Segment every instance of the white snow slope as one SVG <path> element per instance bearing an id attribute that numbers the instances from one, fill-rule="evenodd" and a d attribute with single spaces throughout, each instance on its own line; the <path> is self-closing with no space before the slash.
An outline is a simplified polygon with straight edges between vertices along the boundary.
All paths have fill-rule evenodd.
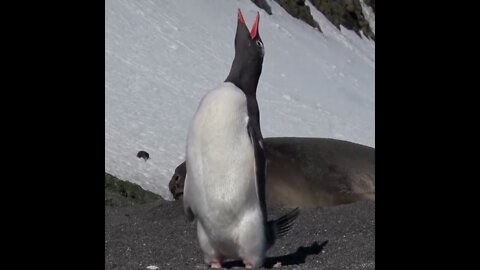
<path id="1" fill-rule="evenodd" d="M 371 146 L 375 146 L 375 80 L 375 43 L 344 28 L 339 31 L 322 14 L 311 6 L 312 14 L 322 27 L 323 33 L 292 17 L 273 1 L 269 1 L 273 12 L 271 16 L 247 0 L 230 1 L 207 0 L 106 0 L 105 7 L 105 171 L 123 179 L 131 181 L 166 198 L 171 199 L 167 186 L 176 166 L 184 160 L 187 128 L 202 96 L 223 82 L 229 71 L 234 55 L 234 38 L 237 21 L 237 8 L 241 8 L 248 25 L 253 24 L 256 12 L 260 11 L 260 24 L 259 31 L 265 46 L 264 64 L 257 94 L 261 116 L 262 131 L 265 137 L 282 136 L 327 137 L 347 140 Z M 136 157 L 138 150 L 148 151 L 151 159 L 146 162 Z"/>

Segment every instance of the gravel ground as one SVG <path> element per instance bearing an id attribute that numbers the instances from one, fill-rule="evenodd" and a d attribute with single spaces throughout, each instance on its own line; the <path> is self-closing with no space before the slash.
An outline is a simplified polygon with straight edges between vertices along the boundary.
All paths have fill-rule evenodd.
<path id="1" fill-rule="evenodd" d="M 115 207 L 105 206 L 105 269 L 158 269 L 188 269 L 195 269 L 203 264 L 201 249 L 198 244 L 194 224 L 187 222 L 183 214 L 182 201 L 170 202 L 161 200 L 151 203 L 126 207 Z M 291 231 L 283 238 L 278 240 L 268 253 L 264 268 L 270 269 L 279 261 L 282 265 L 281 269 L 375 269 L 375 203 L 370 201 L 361 201 L 356 203 L 328 208 L 308 209 L 302 209 L 300 215 Z M 269 208 L 269 217 L 277 217 L 290 209 Z M 239 269 L 244 265 L 238 262 L 227 262 L 223 266 L 228 269 Z"/>

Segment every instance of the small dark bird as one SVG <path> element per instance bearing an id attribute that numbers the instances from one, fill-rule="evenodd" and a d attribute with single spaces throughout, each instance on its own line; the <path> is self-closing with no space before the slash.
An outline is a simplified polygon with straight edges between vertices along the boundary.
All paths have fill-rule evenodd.
<path id="1" fill-rule="evenodd" d="M 149 158 L 149 154 L 145 151 L 141 150 L 143 151 L 139 151 L 137 154 L 137 157 L 139 158 L 143 158 L 146 162 Z"/>

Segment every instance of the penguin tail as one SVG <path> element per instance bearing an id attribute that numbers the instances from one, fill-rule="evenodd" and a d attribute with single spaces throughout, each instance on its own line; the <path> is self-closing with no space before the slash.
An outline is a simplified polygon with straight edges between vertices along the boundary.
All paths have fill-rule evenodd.
<path id="1" fill-rule="evenodd" d="M 286 235 L 293 225 L 294 222 L 299 215 L 300 212 L 298 208 L 293 209 L 293 210 L 277 219 L 269 221 L 267 224 L 267 240 L 270 248 L 275 242 L 275 240 Z"/>

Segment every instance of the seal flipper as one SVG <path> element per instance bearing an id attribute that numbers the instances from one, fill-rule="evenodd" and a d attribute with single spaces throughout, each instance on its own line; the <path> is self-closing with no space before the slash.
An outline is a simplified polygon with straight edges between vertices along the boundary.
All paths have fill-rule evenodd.
<path id="1" fill-rule="evenodd" d="M 187 220 L 187 221 L 192 222 L 195 218 L 195 216 L 193 212 L 189 206 L 184 206 L 184 210 Z"/>

